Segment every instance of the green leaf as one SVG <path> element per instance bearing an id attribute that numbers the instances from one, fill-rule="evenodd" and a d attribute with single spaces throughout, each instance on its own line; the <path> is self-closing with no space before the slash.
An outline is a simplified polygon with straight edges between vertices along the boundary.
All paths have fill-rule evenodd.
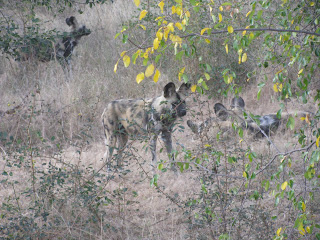
<path id="1" fill-rule="evenodd" d="M 155 63 L 158 63 L 162 55 L 160 54 L 158 55 L 157 55 L 155 59 Z"/>
<path id="2" fill-rule="evenodd" d="M 182 57 L 185 51 L 181 51 L 176 54 L 176 59 L 180 61 L 182 60 Z"/>
<path id="3" fill-rule="evenodd" d="M 288 119 L 287 125 L 286 123 L 287 128 L 291 128 L 289 129 L 293 130 L 295 125 L 295 120 L 291 115 Z"/>
<path id="4" fill-rule="evenodd" d="M 209 90 L 209 89 L 205 81 L 204 81 L 200 84 L 202 84 L 202 86 L 205 90 Z"/>
<path id="5" fill-rule="evenodd" d="M 266 69 L 268 66 L 268 62 L 266 60 L 263 64 L 263 65 Z"/>
<path id="6" fill-rule="evenodd" d="M 128 37 L 128 35 L 127 34 L 123 34 L 123 38 L 122 41 L 123 43 L 127 43 Z"/>
<path id="7" fill-rule="evenodd" d="M 276 115 L 278 119 L 281 119 L 282 109 L 280 109 L 277 113 Z"/>
<path id="8" fill-rule="evenodd" d="M 190 0 L 191 5 L 195 6 L 197 2 L 195 1 L 197 0 Z"/>
<path id="9" fill-rule="evenodd" d="M 114 38 L 115 39 L 122 33 L 117 33 Z"/>

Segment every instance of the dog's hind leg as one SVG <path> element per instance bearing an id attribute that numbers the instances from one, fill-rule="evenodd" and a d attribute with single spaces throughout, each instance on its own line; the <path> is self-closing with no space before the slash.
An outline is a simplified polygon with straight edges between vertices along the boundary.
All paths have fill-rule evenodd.
<path id="1" fill-rule="evenodd" d="M 118 166 L 122 166 L 123 161 L 122 156 L 123 152 L 128 141 L 128 134 L 126 132 L 119 134 L 117 137 L 118 147 L 117 160 L 117 164 Z"/>
<path id="2" fill-rule="evenodd" d="M 116 147 L 117 137 L 112 134 L 108 135 L 106 134 L 105 144 L 107 148 L 107 149 L 104 155 L 104 158 L 106 162 L 108 170 L 109 168 L 110 170 L 111 162 L 114 150 Z"/>

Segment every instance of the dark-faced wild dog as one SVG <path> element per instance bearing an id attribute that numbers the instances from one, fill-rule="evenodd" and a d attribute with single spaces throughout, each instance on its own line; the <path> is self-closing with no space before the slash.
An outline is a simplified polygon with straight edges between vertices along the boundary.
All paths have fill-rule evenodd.
<path id="1" fill-rule="evenodd" d="M 58 39 L 54 41 L 47 39 L 34 38 L 30 39 L 26 42 L 24 46 L 19 49 L 19 57 L 15 60 L 22 61 L 32 60 L 36 61 L 47 62 L 53 60 L 57 60 L 62 66 L 64 71 L 68 71 L 70 77 L 72 73 L 71 66 L 71 58 L 74 51 L 74 48 L 78 45 L 79 41 L 83 36 L 87 36 L 91 33 L 90 29 L 87 29 L 85 25 L 81 26 L 80 27 L 74 15 L 66 19 L 66 24 L 72 28 L 72 32 L 65 33 Z"/>
<path id="2" fill-rule="evenodd" d="M 104 110 L 102 116 L 102 120 L 105 136 L 105 143 L 108 149 L 105 154 L 105 159 L 109 165 L 115 148 L 118 149 L 117 164 L 120 167 L 122 159 L 121 155 L 127 143 L 129 137 L 135 139 L 147 136 L 150 141 L 150 147 L 152 154 L 152 165 L 156 165 L 156 143 L 159 134 L 164 142 L 170 160 L 174 160 L 174 154 L 172 154 L 172 140 L 171 136 L 175 120 L 186 115 L 186 106 L 185 99 L 188 93 L 189 85 L 184 83 L 181 85 L 177 91 L 174 83 L 170 82 L 164 87 L 162 96 L 149 99 L 121 99 L 110 102 Z"/>
<path id="3" fill-rule="evenodd" d="M 202 134 L 207 128 L 218 126 L 224 128 L 231 128 L 235 121 L 238 126 L 248 130 L 256 137 L 265 137 L 270 135 L 276 132 L 280 125 L 287 122 L 290 117 L 297 119 L 304 119 L 308 122 L 312 113 L 305 112 L 301 111 L 293 113 L 283 113 L 279 119 L 277 114 L 270 114 L 251 118 L 249 114 L 245 113 L 245 104 L 244 100 L 240 97 L 236 97 L 232 99 L 230 106 L 230 110 L 226 109 L 224 105 L 220 103 L 216 103 L 214 106 L 214 110 L 216 117 L 209 118 L 202 123 L 195 123 L 191 120 L 187 120 L 187 124 L 195 134 Z"/>

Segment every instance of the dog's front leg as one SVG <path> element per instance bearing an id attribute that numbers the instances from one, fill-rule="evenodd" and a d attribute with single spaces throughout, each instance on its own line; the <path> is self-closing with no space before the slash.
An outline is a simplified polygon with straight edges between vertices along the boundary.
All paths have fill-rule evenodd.
<path id="1" fill-rule="evenodd" d="M 161 137 L 163 141 L 165 144 L 166 149 L 169 157 L 169 160 L 172 161 L 171 169 L 174 171 L 176 171 L 175 163 L 174 160 L 175 162 L 174 152 L 173 154 L 172 139 L 171 132 L 166 130 L 164 131 L 162 131 Z"/>
<path id="2" fill-rule="evenodd" d="M 170 160 L 174 161 L 174 154 L 172 152 L 172 141 L 171 132 L 169 131 L 162 131 L 161 138 L 165 144 L 166 149 Z"/>
<path id="3" fill-rule="evenodd" d="M 152 162 L 151 167 L 153 168 L 155 167 L 157 163 L 156 150 L 156 146 L 158 135 L 157 133 L 153 133 L 150 140 L 150 147 L 152 155 Z"/>

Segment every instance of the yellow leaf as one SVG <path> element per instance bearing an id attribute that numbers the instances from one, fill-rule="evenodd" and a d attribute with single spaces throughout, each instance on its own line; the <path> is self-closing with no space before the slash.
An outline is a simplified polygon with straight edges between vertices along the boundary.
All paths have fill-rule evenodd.
<path id="1" fill-rule="evenodd" d="M 205 39 L 205 42 L 209 44 L 212 42 L 208 39 Z"/>
<path id="2" fill-rule="evenodd" d="M 228 75 L 227 83 L 230 84 L 233 80 L 233 76 L 232 75 Z"/>
<path id="3" fill-rule="evenodd" d="M 282 90 L 282 84 L 281 83 L 279 84 L 280 83 L 275 83 L 273 86 L 274 93 L 275 92 L 281 92 Z"/>
<path id="4" fill-rule="evenodd" d="M 307 225 L 306 230 L 310 235 L 311 231 L 311 230 L 309 226 L 308 227 Z"/>
<path id="5" fill-rule="evenodd" d="M 239 143 L 241 143 L 243 140 L 244 139 L 240 139 Z"/>
<path id="6" fill-rule="evenodd" d="M 173 23 L 169 23 L 167 26 L 168 29 L 172 32 L 174 32 L 174 28 Z"/>
<path id="7" fill-rule="evenodd" d="M 154 75 L 153 80 L 156 84 L 157 83 L 161 74 L 159 70 L 157 69 Z"/>
<path id="8" fill-rule="evenodd" d="M 247 174 L 244 170 L 243 175 L 244 176 L 242 177 L 247 178 Z"/>
<path id="9" fill-rule="evenodd" d="M 203 35 L 205 31 L 206 31 L 210 29 L 212 28 L 205 28 L 201 30 L 200 34 Z"/>
<path id="10" fill-rule="evenodd" d="M 196 91 L 197 85 L 193 85 L 191 88 L 191 91 L 194 92 Z"/>
<path id="11" fill-rule="evenodd" d="M 132 58 L 133 64 L 136 64 L 136 60 L 141 52 L 140 48 L 139 50 L 137 50 L 135 54 L 133 54 Z"/>
<path id="12" fill-rule="evenodd" d="M 291 22 L 292 25 L 294 22 L 294 18 Z"/>
<path id="13" fill-rule="evenodd" d="M 164 2 L 162 1 L 157 5 L 160 7 L 161 11 L 162 14 L 163 12 Z"/>
<path id="14" fill-rule="evenodd" d="M 222 16 L 220 12 L 218 15 L 219 19 L 219 24 L 222 20 Z"/>
<path id="15" fill-rule="evenodd" d="M 301 235 L 305 235 L 305 231 L 302 227 L 302 231 L 301 229 L 299 232 Z"/>
<path id="16" fill-rule="evenodd" d="M 227 28 L 229 33 L 233 33 L 234 30 L 232 26 L 228 26 L 228 28 Z"/>
<path id="17" fill-rule="evenodd" d="M 114 73 L 116 73 L 118 64 L 120 60 L 120 58 L 115 65 L 114 68 Z"/>
<path id="18" fill-rule="evenodd" d="M 173 4 L 172 9 L 172 14 L 176 13 L 176 8 Z"/>
<path id="19" fill-rule="evenodd" d="M 141 20 L 146 16 L 147 12 L 146 10 L 142 10 L 140 14 L 139 20 Z"/>
<path id="20" fill-rule="evenodd" d="M 181 47 L 182 40 L 183 39 L 179 37 L 179 36 L 171 34 L 170 36 L 170 40 L 174 43 L 179 43 Z"/>
<path id="21" fill-rule="evenodd" d="M 240 53 L 238 63 L 241 64 L 241 55 Z"/>
<path id="22" fill-rule="evenodd" d="M 179 17 L 180 15 L 181 17 L 182 11 L 181 7 L 176 7 L 176 13 Z"/>
<path id="23" fill-rule="evenodd" d="M 315 4 L 315 2 L 310 2 L 310 6 L 314 6 Z"/>
<path id="24" fill-rule="evenodd" d="M 179 81 L 181 81 L 181 77 L 183 74 L 185 70 L 185 67 L 184 67 L 179 71 L 178 78 L 179 76 Z"/>
<path id="25" fill-rule="evenodd" d="M 204 73 L 206 80 L 210 80 L 210 75 L 208 73 Z"/>
<path id="26" fill-rule="evenodd" d="M 246 30 L 241 33 L 244 35 L 243 36 L 246 34 Z M 250 26 L 246 26 L 246 29 L 247 29 L 251 26 L 249 25 Z"/>
<path id="27" fill-rule="evenodd" d="M 284 69 L 282 69 L 277 72 L 276 72 L 275 76 L 276 75 L 282 72 Z"/>
<path id="28" fill-rule="evenodd" d="M 242 56 L 242 62 L 246 62 L 247 58 L 247 54 L 245 52 Z"/>
<path id="29" fill-rule="evenodd" d="M 249 11 L 246 15 L 247 18 L 250 14 L 252 12 L 250 11 Z"/>
<path id="30" fill-rule="evenodd" d="M 281 236 L 280 235 L 282 228 L 280 227 L 277 231 L 277 236 Z"/>
<path id="31" fill-rule="evenodd" d="M 148 77 L 150 77 L 154 72 L 154 65 L 152 64 L 150 64 L 147 68 L 145 72 L 145 76 Z"/>
<path id="32" fill-rule="evenodd" d="M 320 136 L 319 136 L 316 141 L 316 146 L 319 147 L 319 144 Z"/>
<path id="33" fill-rule="evenodd" d="M 144 30 L 146 30 L 146 27 L 145 26 L 140 24 L 139 26 Z"/>
<path id="34" fill-rule="evenodd" d="M 223 6 L 220 6 L 219 9 L 221 11 L 223 11 Z"/>
<path id="35" fill-rule="evenodd" d="M 134 2 L 137 8 L 140 4 L 140 0 L 134 0 Z"/>
<path id="36" fill-rule="evenodd" d="M 302 202 L 302 209 L 304 213 L 306 210 L 306 206 L 304 202 Z"/>
<path id="37" fill-rule="evenodd" d="M 226 52 L 228 55 L 228 44 L 225 45 Z"/>
<path id="38" fill-rule="evenodd" d="M 130 57 L 126 55 L 123 57 L 123 61 L 126 68 L 127 67 L 130 65 Z"/>
<path id="39" fill-rule="evenodd" d="M 308 114 L 306 114 L 305 121 L 310 125 L 311 124 L 310 119 L 310 115 Z"/>
<path id="40" fill-rule="evenodd" d="M 175 26 L 180 30 L 184 29 L 183 28 L 181 24 L 182 23 L 177 22 L 176 24 L 175 22 Z"/>
<path id="41" fill-rule="evenodd" d="M 139 73 L 136 77 L 136 82 L 139 84 L 144 78 L 144 73 L 140 72 L 142 73 Z"/>
<path id="42" fill-rule="evenodd" d="M 301 73 L 302 73 L 304 69 L 301 69 L 298 73 L 299 76 Z"/>
<path id="43" fill-rule="evenodd" d="M 159 45 L 160 42 L 158 38 L 155 38 L 153 42 L 153 45 L 154 49 L 158 49 Z"/>
<path id="44" fill-rule="evenodd" d="M 189 19 L 190 17 L 190 12 L 188 11 L 186 11 L 185 14 Z"/>
<path id="45" fill-rule="evenodd" d="M 288 184 L 288 182 L 286 181 L 281 185 L 281 189 L 284 190 L 285 190 Z"/>
<path id="46" fill-rule="evenodd" d="M 209 144 L 206 144 L 203 146 L 208 147 L 213 147 Z"/>
<path id="47" fill-rule="evenodd" d="M 123 51 L 120 55 L 122 58 L 124 56 L 127 51 Z"/>
<path id="48" fill-rule="evenodd" d="M 159 41 L 161 41 L 163 36 L 163 33 L 159 31 L 156 33 L 156 35 Z"/>

